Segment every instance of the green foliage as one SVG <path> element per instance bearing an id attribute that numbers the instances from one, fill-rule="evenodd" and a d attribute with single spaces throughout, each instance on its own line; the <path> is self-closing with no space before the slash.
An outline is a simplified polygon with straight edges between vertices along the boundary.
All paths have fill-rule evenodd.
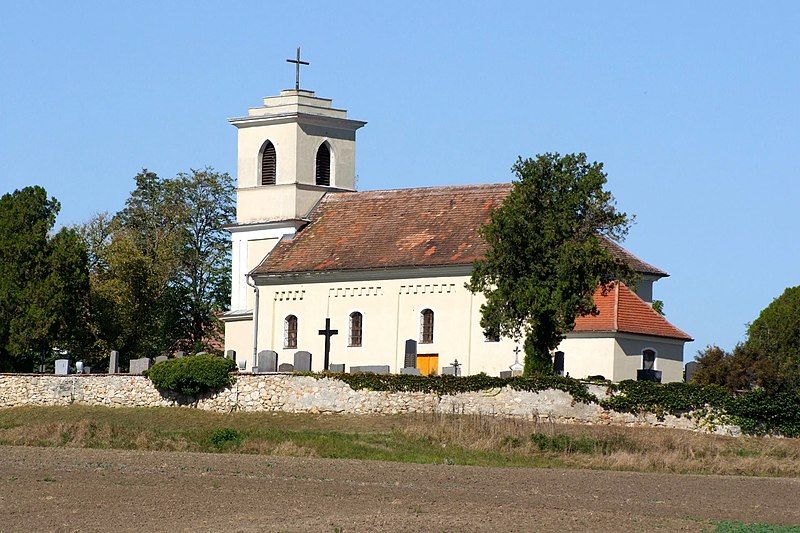
<path id="1" fill-rule="evenodd" d="M 219 428 L 214 431 L 209 438 L 211 445 L 218 449 L 222 449 L 230 445 L 239 445 L 244 439 L 244 435 L 235 429 L 229 428 Z"/>
<path id="2" fill-rule="evenodd" d="M 761 387 L 773 392 L 793 387 L 797 382 L 796 377 L 790 372 L 780 368 L 775 358 L 767 356 L 747 343 L 738 344 L 730 354 L 715 346 L 710 346 L 698 353 L 696 359 L 698 366 L 692 378 L 692 382 L 701 385 L 720 385 L 731 391 L 750 389 L 754 387 Z"/>
<path id="3" fill-rule="evenodd" d="M 86 344 L 87 331 L 84 327 L 87 315 L 88 274 L 86 264 L 86 249 L 73 229 L 63 228 L 53 235 L 52 231 L 60 206 L 56 198 L 48 198 L 45 189 L 34 185 L 0 197 L 0 370 L 31 371 L 35 365 L 55 359 L 55 350 L 69 351 L 73 356 L 80 357 Z"/>
<path id="4" fill-rule="evenodd" d="M 747 344 L 748 348 L 771 360 L 776 368 L 780 369 L 780 373 L 788 373 L 795 383 L 800 382 L 800 286 L 788 288 L 777 298 L 770 303 L 749 326 Z"/>
<path id="5" fill-rule="evenodd" d="M 657 300 L 653 300 L 651 305 L 653 310 L 660 314 L 661 316 L 665 315 L 664 308 L 664 302 L 661 300 L 655 299 Z"/>
<path id="6" fill-rule="evenodd" d="M 222 329 L 215 313 L 225 309 L 229 301 L 230 263 L 227 235 L 223 227 L 232 221 L 234 214 L 233 181 L 229 175 L 205 169 L 166 180 L 145 169 L 135 177 L 136 187 L 126 202 L 125 208 L 114 216 L 100 214 L 79 229 L 89 251 L 91 281 L 92 325 L 96 340 L 96 351 L 105 354 L 110 349 L 120 350 L 124 360 L 180 349 L 191 351 L 213 351 Z"/>
<path id="7" fill-rule="evenodd" d="M 481 325 L 487 334 L 526 339 L 526 375 L 551 371 L 550 353 L 573 327 L 576 317 L 596 312 L 592 295 L 598 286 L 605 286 L 613 280 L 631 281 L 635 276 L 627 264 L 614 258 L 602 239 L 620 240 L 627 232 L 630 222 L 626 214 L 616 210 L 612 194 L 605 190 L 606 176 L 601 163 L 589 163 L 585 154 L 560 155 L 548 153 L 532 159 L 519 159 L 512 169 L 516 177 L 515 186 L 502 205 L 492 213 L 489 223 L 481 229 L 481 235 L 490 246 L 485 258 L 476 262 L 468 287 L 473 293 L 482 292 L 487 298 L 481 309 Z"/>
<path id="8" fill-rule="evenodd" d="M 623 381 L 617 384 L 610 385 L 613 396 L 600 402 L 603 407 L 621 412 L 639 413 L 650 412 L 661 416 L 668 414 L 680 416 L 696 410 L 702 412 L 709 408 L 716 410 L 730 422 L 741 427 L 742 431 L 747 434 L 777 434 L 789 437 L 800 437 L 800 392 L 796 389 L 772 392 L 759 388 L 734 394 L 717 385 L 700 385 L 693 383 L 672 383 L 662 384 L 650 382 Z"/>
<path id="9" fill-rule="evenodd" d="M 176 393 L 185 396 L 192 397 L 219 390 L 229 386 L 234 382 L 234 377 L 229 373 L 236 368 L 236 363 L 232 360 L 206 354 L 170 359 L 157 363 L 145 373 L 157 389 Z"/>
<path id="10" fill-rule="evenodd" d="M 537 375 L 530 377 L 518 377 L 504 378 L 489 376 L 483 373 L 464 377 L 446 375 L 438 376 L 424 376 L 360 373 L 353 374 L 325 373 L 305 373 L 316 378 L 332 377 L 345 382 L 354 390 L 364 389 L 378 391 L 400 392 L 404 391 L 423 392 L 430 392 L 442 395 L 451 395 L 464 392 L 472 392 L 486 390 L 508 386 L 514 389 L 534 392 L 551 389 L 561 390 L 572 395 L 575 400 L 585 403 L 598 403 L 598 398 L 589 392 L 585 383 L 575 379 L 553 375 Z"/>

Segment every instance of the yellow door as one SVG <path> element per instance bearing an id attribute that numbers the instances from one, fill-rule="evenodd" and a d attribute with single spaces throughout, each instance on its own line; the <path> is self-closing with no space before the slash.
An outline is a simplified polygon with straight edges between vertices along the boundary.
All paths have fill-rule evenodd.
<path id="1" fill-rule="evenodd" d="M 438 354 L 417 354 L 417 368 L 423 376 L 438 374 Z"/>

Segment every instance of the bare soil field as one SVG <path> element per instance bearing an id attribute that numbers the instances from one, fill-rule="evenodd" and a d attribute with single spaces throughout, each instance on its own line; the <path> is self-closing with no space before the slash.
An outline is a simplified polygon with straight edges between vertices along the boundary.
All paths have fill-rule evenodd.
<path id="1" fill-rule="evenodd" d="M 623 472 L 571 469 L 477 467 L 235 454 L 0 446 L 0 530 L 5 531 L 257 531 L 536 531 L 559 530 L 614 531 L 676 530 L 697 531 L 714 529 L 716 519 L 779 524 L 800 524 L 800 479 Z"/>

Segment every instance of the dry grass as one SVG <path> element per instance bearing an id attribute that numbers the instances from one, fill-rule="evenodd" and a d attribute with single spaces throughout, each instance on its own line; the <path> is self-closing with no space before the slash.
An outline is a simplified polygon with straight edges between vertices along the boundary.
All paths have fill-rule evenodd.
<path id="1" fill-rule="evenodd" d="M 781 476 L 800 476 L 800 439 L 765 437 L 726 437 L 662 428 L 576 425 L 570 425 L 483 416 L 430 414 L 408 419 L 402 431 L 409 437 L 482 451 L 497 451 L 520 456 L 543 456 L 555 459 L 568 466 L 603 469 L 692 473 Z"/>
<path id="2" fill-rule="evenodd" d="M 0 444 L 218 452 L 370 459 L 425 463 L 507 466 L 561 466 L 585 468 L 683 473 L 736 474 L 770 476 L 800 476 L 800 439 L 715 436 L 661 428 L 568 425 L 485 416 L 455 415 L 352 416 L 275 413 L 212 413 L 186 408 L 118 409 L 80 406 L 64 407 L 31 407 L 0 410 Z M 220 430 L 232 432 L 236 438 L 219 446 L 212 436 Z"/>

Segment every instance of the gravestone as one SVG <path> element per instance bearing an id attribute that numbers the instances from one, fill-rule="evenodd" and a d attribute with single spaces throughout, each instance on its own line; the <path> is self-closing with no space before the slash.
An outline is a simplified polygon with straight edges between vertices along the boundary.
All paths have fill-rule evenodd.
<path id="1" fill-rule="evenodd" d="M 405 345 L 404 368 L 417 368 L 417 341 L 411 339 L 405 340 Z"/>
<path id="2" fill-rule="evenodd" d="M 183 351 L 176 351 L 174 355 L 175 358 L 181 358 L 185 356 L 185 352 Z"/>
<path id="3" fill-rule="evenodd" d="M 93 367 L 88 366 L 84 366 L 84 374 L 91 374 L 92 368 Z"/>
<path id="4" fill-rule="evenodd" d="M 330 364 L 329 366 L 329 370 L 330 372 L 339 373 L 344 373 L 345 371 L 345 364 Z"/>
<path id="5" fill-rule="evenodd" d="M 419 369 L 415 367 L 406 367 L 401 369 L 401 374 L 406 375 L 410 375 L 421 376 L 421 373 Z"/>
<path id="6" fill-rule="evenodd" d="M 157 356 L 155 359 L 155 363 L 159 363 L 168 360 L 168 357 L 165 355 L 160 355 L 162 356 Z"/>
<path id="7" fill-rule="evenodd" d="M 564 375 L 564 367 L 565 363 L 564 352 L 560 351 L 554 353 L 553 364 L 554 371 L 556 375 Z"/>
<path id="8" fill-rule="evenodd" d="M 390 369 L 389 365 L 362 365 L 360 366 L 351 366 L 350 372 L 351 374 L 358 373 L 389 374 L 390 373 Z"/>
<path id="9" fill-rule="evenodd" d="M 149 358 L 131 359 L 129 366 L 129 374 L 141 375 L 144 371 L 149 369 L 151 362 Z"/>
<path id="10" fill-rule="evenodd" d="M 637 381 L 648 381 L 652 382 L 661 383 L 662 377 L 662 371 L 650 369 L 637 369 Z"/>
<path id="11" fill-rule="evenodd" d="M 230 359 L 234 361 L 235 363 L 236 359 L 236 351 L 234 350 L 227 350 L 225 356 L 228 359 Z"/>
<path id="12" fill-rule="evenodd" d="M 304 372 L 311 372 L 312 354 L 307 351 L 299 351 L 294 354 L 294 367 L 295 371 Z"/>
<path id="13" fill-rule="evenodd" d="M 689 382 L 691 381 L 694 373 L 696 372 L 698 364 L 696 361 L 690 361 L 685 366 L 684 381 Z"/>
<path id="14" fill-rule="evenodd" d="M 506 371 L 501 371 L 500 373 L 500 377 L 503 378 L 511 378 L 512 376 L 512 371 L 510 370 Z"/>
<path id="15" fill-rule="evenodd" d="M 457 375 L 457 371 L 456 367 L 452 366 L 444 366 L 442 369 L 442 375 L 448 375 L 455 376 Z"/>
<path id="16" fill-rule="evenodd" d="M 83 374 L 84 372 L 84 363 L 81 361 L 77 361 L 76 364 L 76 373 L 79 374 Z"/>
<path id="17" fill-rule="evenodd" d="M 69 359 L 56 359 L 55 362 L 55 375 L 65 375 L 69 374 Z"/>
<path id="18" fill-rule="evenodd" d="M 259 373 L 272 372 L 276 372 L 278 367 L 278 356 L 277 352 L 270 350 L 263 350 L 258 353 L 257 360 L 257 368 Z"/>
<path id="19" fill-rule="evenodd" d="M 115 350 L 110 352 L 109 361 L 109 366 L 108 373 L 113 374 L 119 373 L 119 352 Z"/>
<path id="20" fill-rule="evenodd" d="M 279 372 L 290 373 L 294 371 L 294 365 L 290 363 L 283 363 L 279 365 L 278 370 Z"/>

